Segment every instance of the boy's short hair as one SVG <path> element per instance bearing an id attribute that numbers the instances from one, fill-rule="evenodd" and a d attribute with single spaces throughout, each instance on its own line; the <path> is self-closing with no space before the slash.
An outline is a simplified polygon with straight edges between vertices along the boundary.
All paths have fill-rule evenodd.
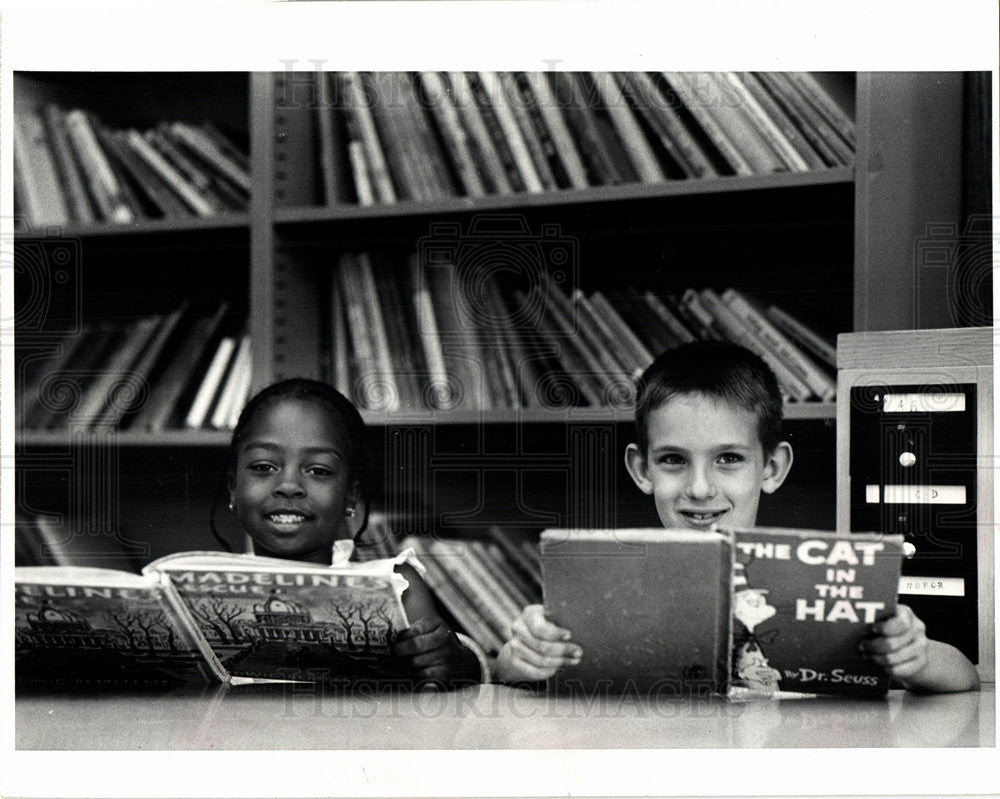
<path id="1" fill-rule="evenodd" d="M 635 419 L 637 441 L 644 456 L 648 448 L 648 417 L 651 412 L 677 395 L 699 394 L 720 400 L 753 413 L 757 417 L 759 437 L 766 457 L 782 441 L 783 400 L 775 375 L 767 364 L 758 356 L 744 347 L 730 343 L 711 341 L 698 341 L 676 347 L 661 353 L 637 380 Z"/>

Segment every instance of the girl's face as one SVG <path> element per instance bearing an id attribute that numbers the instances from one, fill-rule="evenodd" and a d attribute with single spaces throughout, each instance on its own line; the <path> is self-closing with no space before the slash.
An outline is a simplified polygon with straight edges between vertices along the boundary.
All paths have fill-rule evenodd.
<path id="1" fill-rule="evenodd" d="M 337 416 L 313 401 L 280 397 L 259 410 L 239 446 L 235 472 L 232 482 L 232 497 L 237 520 L 253 541 L 255 554 L 319 563 L 329 565 L 334 540 L 351 537 L 345 510 L 358 504 L 358 486 L 349 479 L 347 435 Z"/>

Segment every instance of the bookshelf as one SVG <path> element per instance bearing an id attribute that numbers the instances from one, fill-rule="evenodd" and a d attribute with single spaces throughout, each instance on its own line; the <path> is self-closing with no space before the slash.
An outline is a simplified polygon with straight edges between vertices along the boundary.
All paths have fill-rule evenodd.
<path id="1" fill-rule="evenodd" d="M 954 219 L 961 171 L 947 144 L 957 125 L 942 125 L 931 103 L 958 104 L 963 83 L 961 74 L 833 73 L 815 76 L 857 124 L 855 163 L 800 172 L 678 179 L 468 197 L 442 197 L 363 206 L 342 198 L 324 203 L 316 112 L 316 77 L 311 74 L 31 74 L 15 75 L 15 111 L 46 102 L 89 108 L 111 127 L 153 126 L 163 119 L 212 120 L 248 152 L 253 184 L 247 209 L 206 218 L 148 219 L 128 225 L 70 223 L 57 232 L 72 242 L 81 282 L 54 292 L 44 326 L 18 329 L 19 380 L 26 356 L 54 351 L 58 331 L 80 319 L 129 319 L 170 310 L 190 298 L 210 309 L 224 301 L 247 320 L 253 359 L 253 388 L 290 376 L 328 377 L 324 364 L 329 308 L 326 284 L 338 253 L 374 250 L 403 258 L 440 222 L 464 231 L 483 214 L 518 218 L 535 239 L 546 225 L 577 244 L 571 287 L 607 291 L 622 281 L 678 293 L 688 287 L 738 288 L 789 310 L 830 339 L 842 332 L 938 325 L 924 309 L 947 308 L 947 286 L 907 255 L 927 219 Z M 630 434 L 630 414 L 625 408 L 552 407 L 388 413 L 366 410 L 376 459 L 389 476 L 382 504 L 407 518 L 406 532 L 457 531 L 474 534 L 513 513 L 515 527 L 550 524 L 656 524 L 618 462 Z M 170 430 L 158 434 L 129 430 L 72 435 L 58 430 L 18 430 L 18 462 L 24 510 L 70 514 L 80 492 L 98 492 L 123 525 L 148 544 L 151 558 L 174 549 L 215 546 L 207 534 L 208 507 L 225 459 L 225 430 Z M 762 505 L 762 522 L 828 527 L 834 525 L 835 407 L 830 401 L 788 404 L 788 429 L 796 448 L 796 468 L 780 494 Z M 53 237 L 22 228 L 16 252 L 19 261 L 50 245 Z M 110 473 L 86 466 L 87 443 L 114 455 Z M 24 311 L 22 287 L 31 270 L 20 269 L 17 313 Z M 887 201 L 901 192 L 920 198 L 904 206 Z M 909 153 L 933 166 L 917 168 Z"/>

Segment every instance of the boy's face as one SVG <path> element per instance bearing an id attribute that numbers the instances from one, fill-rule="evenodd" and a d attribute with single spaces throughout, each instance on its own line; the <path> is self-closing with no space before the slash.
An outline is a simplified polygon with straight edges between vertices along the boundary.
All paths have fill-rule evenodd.
<path id="1" fill-rule="evenodd" d="M 756 417 L 749 411 L 700 394 L 678 395 L 650 412 L 648 418 L 648 447 L 645 454 L 633 443 L 626 452 L 626 464 L 635 482 L 644 493 L 652 495 L 662 524 L 668 528 L 709 529 L 714 523 L 729 527 L 750 527 L 755 525 L 760 492 L 771 493 L 781 485 L 791 465 L 791 446 L 782 441 L 772 454 L 765 455 L 759 436 Z"/>

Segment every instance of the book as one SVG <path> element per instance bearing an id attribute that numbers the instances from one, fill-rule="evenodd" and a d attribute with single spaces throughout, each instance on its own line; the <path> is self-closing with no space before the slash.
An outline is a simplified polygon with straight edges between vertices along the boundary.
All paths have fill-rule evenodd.
<path id="1" fill-rule="evenodd" d="M 493 110 L 503 137 L 510 151 L 525 188 L 529 193 L 538 193 L 543 191 L 545 187 L 537 171 L 526 142 L 519 128 L 508 98 L 504 90 L 500 77 L 494 72 L 479 72 L 478 77 L 484 94 Z"/>
<path id="2" fill-rule="evenodd" d="M 118 161 L 122 171 L 126 172 L 144 198 L 144 205 L 151 208 L 156 216 L 181 218 L 190 216 L 191 212 L 172 188 L 134 149 L 128 141 L 127 134 L 115 131 L 105 131 L 100 139 L 111 157 Z"/>
<path id="3" fill-rule="evenodd" d="M 174 685 L 186 682 L 226 681 L 226 673 L 170 584 L 159 574 L 140 575 L 99 568 L 38 566 L 15 568 L 15 682 L 18 687 L 84 686 L 101 684 Z"/>
<path id="4" fill-rule="evenodd" d="M 336 203 L 339 198 L 340 178 L 337 161 L 337 147 L 333 108 L 331 102 L 331 81 L 328 73 L 318 69 L 315 76 L 316 81 L 317 101 L 315 108 L 317 133 L 317 146 L 319 150 L 319 162 L 323 191 L 323 203 L 327 205 Z"/>
<path id="5" fill-rule="evenodd" d="M 25 110 L 18 113 L 14 127 L 15 168 L 24 209 L 30 224 L 38 226 L 63 225 L 71 219 L 59 179 L 53 148 L 46 133 L 45 125 L 39 113 Z"/>
<path id="6" fill-rule="evenodd" d="M 654 183 L 664 181 L 664 175 L 657 159 L 623 94 L 613 74 L 606 72 L 591 72 L 591 76 L 618 136 L 624 145 L 625 151 L 640 180 L 645 183 Z"/>
<path id="7" fill-rule="evenodd" d="M 766 311 L 768 317 L 775 324 L 829 367 L 836 369 L 837 365 L 837 354 L 835 345 L 827 341 L 804 324 L 779 307 L 772 305 Z"/>
<path id="8" fill-rule="evenodd" d="M 176 121 L 169 124 L 169 129 L 174 136 L 181 141 L 202 160 L 211 166 L 220 173 L 231 183 L 248 195 L 251 188 L 251 178 L 248 170 L 241 164 L 234 160 L 215 144 L 211 137 L 197 127 L 184 122 Z"/>
<path id="9" fill-rule="evenodd" d="M 589 115 L 596 138 L 596 146 L 601 150 L 604 159 L 611 169 L 611 182 L 615 184 L 638 182 L 640 177 L 626 151 L 625 145 L 618 133 L 607 105 L 603 102 L 599 91 L 589 73 L 569 73 L 570 79 L 576 86 L 576 95 L 585 113 Z"/>
<path id="10" fill-rule="evenodd" d="M 90 223 L 96 218 L 84 185 L 84 179 L 79 165 L 76 160 L 69 140 L 63 110 L 54 104 L 47 104 L 43 109 L 43 115 L 48 135 L 52 145 L 53 155 L 70 218 L 75 222 Z"/>
<path id="11" fill-rule="evenodd" d="M 487 193 L 476 167 L 469 142 L 469 136 L 462 124 L 458 110 L 452 101 L 444 79 L 440 73 L 426 71 L 419 74 L 428 104 L 434 116 L 447 148 L 453 166 L 460 180 L 464 194 L 473 197 L 481 197 Z"/>
<path id="12" fill-rule="evenodd" d="M 534 100 L 534 104 L 547 130 L 557 157 L 565 173 L 570 188 L 586 189 L 589 185 L 584 164 L 572 135 L 560 111 L 557 99 L 545 74 L 538 72 L 521 73 L 525 82 L 529 88 Z"/>
<path id="13" fill-rule="evenodd" d="M 427 403 L 431 409 L 445 410 L 454 407 L 458 397 L 455 393 L 455 387 L 450 381 L 437 322 L 434 306 L 428 286 L 427 277 L 414 253 L 408 259 L 408 274 L 417 334 L 420 347 L 428 375 Z"/>
<path id="14" fill-rule="evenodd" d="M 527 191 L 526 182 L 520 171 L 513 152 L 484 83 L 478 73 L 464 73 L 467 82 L 490 140 L 498 156 L 511 191 L 515 193 Z"/>
<path id="15" fill-rule="evenodd" d="M 890 686 L 886 670 L 863 657 L 859 647 L 873 625 L 894 615 L 903 549 L 903 536 L 773 528 L 702 531 L 651 529 L 607 530 L 546 530 L 540 535 L 543 595 L 547 618 L 569 630 L 584 654 L 579 664 L 562 669 L 553 684 L 573 683 L 590 690 L 635 690 L 661 693 L 708 689 L 738 700 L 794 694 L 837 694 L 865 697 L 882 696 Z"/>
<path id="16" fill-rule="evenodd" d="M 789 117 L 828 167 L 843 165 L 844 161 L 821 133 L 816 124 L 818 116 L 808 105 L 782 73 L 776 72 L 754 72 L 757 78 Z"/>
<path id="17" fill-rule="evenodd" d="M 643 298 L 654 313 L 667 328 L 678 343 L 688 343 L 696 340 L 696 336 L 674 312 L 658 297 L 651 290 L 646 290 L 643 294 Z"/>
<path id="18" fill-rule="evenodd" d="M 688 113 L 692 116 L 708 139 L 717 150 L 734 174 L 739 175 L 754 175 L 754 169 L 735 145 L 727 132 L 710 112 L 696 90 L 692 74 L 672 71 L 661 73 L 672 89 L 680 99 Z"/>
<path id="19" fill-rule="evenodd" d="M 185 426 L 189 428 L 199 428 L 203 426 L 213 406 L 237 346 L 237 339 L 233 336 L 225 336 L 218 343 L 211 361 L 203 376 L 185 419 Z"/>
<path id="20" fill-rule="evenodd" d="M 368 380 L 368 392 L 371 403 L 370 408 L 386 411 L 397 411 L 400 406 L 400 393 L 396 378 L 396 370 L 389 349 L 389 343 L 382 308 L 385 298 L 381 296 L 375 281 L 374 268 L 368 253 L 362 252 L 357 255 L 353 261 L 353 268 L 363 302 L 367 328 L 372 344 L 375 370 L 367 375 L 361 375 L 361 380 Z"/>
<path id="21" fill-rule="evenodd" d="M 234 428 L 233 416 L 237 418 L 245 400 L 246 386 L 249 382 L 249 376 L 251 360 L 251 346 L 249 334 L 241 336 L 228 373 L 225 377 L 218 399 L 209 418 L 211 426 L 216 429 Z"/>
<path id="22" fill-rule="evenodd" d="M 794 374 L 805 382 L 816 396 L 825 401 L 830 401 L 835 397 L 836 391 L 835 379 L 825 373 L 814 363 L 779 329 L 771 322 L 767 316 L 752 303 L 750 299 L 737 290 L 730 288 L 724 291 L 721 298 L 747 325 L 763 344 L 773 351 L 791 370 Z"/>
<path id="23" fill-rule="evenodd" d="M 193 185 L 156 149 L 152 145 L 149 140 L 136 130 L 132 129 L 125 132 L 125 141 L 133 150 L 194 213 L 201 217 L 208 217 L 218 213 L 218 206 L 205 196 Z"/>
<path id="24" fill-rule="evenodd" d="M 67 133 L 85 179 L 89 194 L 100 213 L 102 219 L 124 224 L 133 222 L 136 218 L 124 198 L 121 187 L 99 143 L 89 116 L 84 110 L 75 109 L 66 113 L 65 118 Z"/>
<path id="25" fill-rule="evenodd" d="M 545 128 L 539 128 L 528 107 L 525 95 L 519 87 L 517 78 L 513 73 L 499 72 L 498 76 L 507 106 L 513 114 L 518 128 L 527 147 L 532 163 L 545 191 L 551 191 L 559 187 L 557 180 L 549 160 L 554 151 Z"/>
<path id="26" fill-rule="evenodd" d="M 732 538 L 721 533 L 696 531 L 548 529 L 539 536 L 545 614 L 553 623 L 570 631 L 583 652 L 581 662 L 563 668 L 550 682 L 553 687 L 592 692 L 639 692 L 652 695 L 697 695 L 724 691 L 730 672 L 730 605 L 733 553 Z"/>
<path id="27" fill-rule="evenodd" d="M 593 291 L 590 300 L 595 310 L 603 319 L 608 328 L 614 332 L 616 341 L 620 342 L 628 351 L 633 363 L 633 373 L 640 373 L 645 370 L 653 360 L 654 356 L 645 346 L 621 317 L 601 291 Z"/>
<path id="28" fill-rule="evenodd" d="M 733 676 L 729 695 L 736 697 L 777 692 L 798 692 L 880 696 L 889 688 L 889 676 L 881 667 L 863 658 L 859 648 L 874 623 L 891 617 L 895 612 L 903 547 L 903 536 L 766 528 L 735 530 L 735 565 L 733 581 Z"/>
<path id="29" fill-rule="evenodd" d="M 526 546 L 528 542 L 525 538 L 512 530 L 498 526 L 492 526 L 487 533 L 491 541 L 500 547 L 510 562 L 526 575 L 531 584 L 540 587 L 542 578 L 536 550 L 537 542 L 533 549 Z"/>
<path id="30" fill-rule="evenodd" d="M 785 110 L 768 91 L 757 76 L 750 71 L 733 73 L 744 85 L 765 115 L 780 131 L 785 140 L 793 147 L 806 164 L 808 169 L 820 169 L 825 167 L 824 161 L 806 139 Z"/>
<path id="31" fill-rule="evenodd" d="M 448 72 L 448 84 L 463 127 L 467 132 L 469 139 L 469 146 L 475 162 L 480 166 L 488 193 L 501 194 L 510 194 L 512 190 L 502 159 L 491 137 L 478 105 L 467 75 L 463 71 Z"/>
<path id="32" fill-rule="evenodd" d="M 390 653 L 396 635 L 409 625 L 401 599 L 407 580 L 393 570 L 399 558 L 321 567 L 296 561 L 214 552 L 187 552 L 159 558 L 146 566 L 143 573 L 166 575 L 221 664 L 231 677 L 322 682 L 336 682 L 354 678 L 403 676 L 398 660 Z"/>
<path id="33" fill-rule="evenodd" d="M 427 197 L 432 199 L 455 196 L 459 193 L 456 187 L 458 179 L 442 147 L 441 140 L 432 127 L 426 109 L 428 102 L 420 93 L 413 74 L 406 72 L 390 73 L 396 82 L 391 97 L 400 96 L 400 110 L 403 115 L 403 131 L 406 136 L 405 145 L 408 155 L 412 156 L 423 177 L 427 192 Z M 394 90 L 398 84 L 399 92 Z"/>
<path id="34" fill-rule="evenodd" d="M 371 110 L 365 92 L 360 73 L 354 72 L 347 72 L 342 75 L 344 90 L 344 108 L 348 118 L 353 120 L 361 136 L 372 180 L 378 201 L 382 203 L 391 203 L 396 201 L 396 194 Z"/>
<path id="35" fill-rule="evenodd" d="M 856 140 L 855 123 L 822 86 L 815 76 L 808 72 L 793 72 L 786 72 L 787 78 L 800 90 L 810 104 L 820 113 L 852 150 L 856 147 Z"/>
<path id="36" fill-rule="evenodd" d="M 383 257 L 373 261 L 374 277 L 380 302 L 380 308 L 386 332 L 386 339 L 392 366 L 394 380 L 399 392 L 399 407 L 410 411 L 424 408 L 423 382 L 427 371 L 422 357 L 415 346 L 414 333 L 416 329 L 416 322 L 409 313 L 408 298 L 404 300 L 401 284 L 407 280 L 407 274 L 395 274 L 396 263 L 388 263 Z"/>

